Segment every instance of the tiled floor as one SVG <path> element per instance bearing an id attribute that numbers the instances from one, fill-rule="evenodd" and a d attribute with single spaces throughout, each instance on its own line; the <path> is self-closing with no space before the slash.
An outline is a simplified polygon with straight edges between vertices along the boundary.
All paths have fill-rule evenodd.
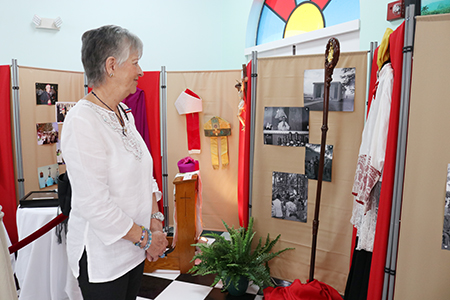
<path id="1" fill-rule="evenodd" d="M 263 296 L 257 294 L 259 288 L 257 286 L 250 284 L 245 295 L 237 297 L 228 294 L 228 292 L 221 292 L 222 285 L 220 281 L 215 287 L 210 287 L 214 280 L 214 275 L 200 276 L 193 276 L 189 274 L 182 274 L 178 271 L 166 270 L 158 270 L 154 272 L 145 274 L 142 283 L 137 300 L 175 300 L 179 299 L 188 300 L 221 300 L 230 299 L 253 300 L 262 300 Z"/>

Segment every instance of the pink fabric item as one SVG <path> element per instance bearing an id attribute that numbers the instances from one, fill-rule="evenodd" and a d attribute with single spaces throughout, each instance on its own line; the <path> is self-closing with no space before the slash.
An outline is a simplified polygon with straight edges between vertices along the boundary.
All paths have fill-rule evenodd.
<path id="1" fill-rule="evenodd" d="M 198 171 L 199 169 L 199 162 L 188 156 L 178 161 L 177 165 L 180 173 L 184 173 Z"/>

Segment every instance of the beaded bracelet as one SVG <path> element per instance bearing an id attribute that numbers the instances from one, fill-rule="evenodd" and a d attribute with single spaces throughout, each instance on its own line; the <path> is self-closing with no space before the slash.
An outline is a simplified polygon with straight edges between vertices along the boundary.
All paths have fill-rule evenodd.
<path id="1" fill-rule="evenodd" d="M 145 251 L 150 247 L 152 239 L 152 234 L 150 230 L 148 229 L 146 229 L 146 230 L 148 234 L 148 239 L 146 244 L 143 248 Z"/>
<path id="2" fill-rule="evenodd" d="M 145 237 L 146 228 L 143 225 L 142 227 L 141 225 L 142 233 L 140 240 L 133 245 L 140 247 L 141 248 L 142 248 L 141 245 Z"/>

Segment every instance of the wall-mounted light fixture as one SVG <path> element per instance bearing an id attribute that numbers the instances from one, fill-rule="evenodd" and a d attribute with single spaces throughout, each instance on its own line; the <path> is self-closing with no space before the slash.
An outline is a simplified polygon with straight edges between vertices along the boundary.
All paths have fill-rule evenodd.
<path id="1" fill-rule="evenodd" d="M 37 15 L 34 15 L 32 21 L 38 30 L 39 29 L 45 29 L 60 30 L 62 23 L 62 19 L 59 17 L 58 17 L 54 19 L 46 18 L 42 18 Z"/>

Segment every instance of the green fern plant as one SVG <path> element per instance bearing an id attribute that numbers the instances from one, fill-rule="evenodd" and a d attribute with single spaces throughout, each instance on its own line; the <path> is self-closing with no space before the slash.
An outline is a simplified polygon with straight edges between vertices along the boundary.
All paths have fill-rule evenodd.
<path id="1" fill-rule="evenodd" d="M 279 239 L 281 235 L 278 235 L 275 239 L 270 241 L 269 233 L 264 244 L 262 244 L 262 237 L 255 249 L 251 249 L 252 243 L 256 232 L 253 232 L 253 218 L 250 218 L 248 228 L 246 229 L 242 227 L 238 228 L 230 227 L 222 220 L 223 223 L 230 236 L 230 240 L 225 239 L 223 236 L 213 233 L 205 235 L 216 240 L 210 245 L 199 243 L 191 245 L 198 247 L 200 251 L 195 255 L 191 261 L 199 259 L 200 263 L 191 268 L 188 272 L 194 275 L 199 275 L 216 274 L 215 279 L 211 286 L 215 285 L 222 279 L 226 290 L 231 283 L 237 288 L 237 282 L 242 275 L 247 278 L 262 289 L 264 286 L 274 286 L 270 276 L 270 270 L 268 266 L 269 261 L 283 252 L 294 248 L 288 248 L 275 252 L 270 252 Z"/>

